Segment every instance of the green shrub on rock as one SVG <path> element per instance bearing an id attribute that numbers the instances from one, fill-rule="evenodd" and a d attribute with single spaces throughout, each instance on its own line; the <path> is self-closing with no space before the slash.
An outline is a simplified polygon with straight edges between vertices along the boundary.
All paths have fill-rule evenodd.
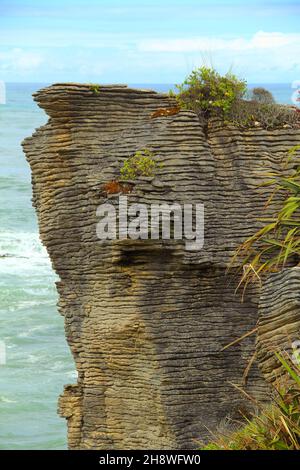
<path id="1" fill-rule="evenodd" d="M 90 84 L 90 90 L 94 93 L 92 94 L 98 95 L 100 92 L 100 85 L 96 84 Z"/>
<path id="2" fill-rule="evenodd" d="M 205 126 L 211 121 L 216 120 L 221 120 L 225 124 L 232 124 L 235 126 L 244 128 L 259 127 L 266 129 L 272 129 L 285 127 L 300 128 L 300 113 L 298 108 L 289 106 L 277 104 L 269 91 L 261 87 L 254 88 L 249 99 L 245 99 L 247 92 L 247 86 L 246 81 L 241 80 L 231 73 L 221 76 L 214 68 L 202 67 L 193 71 L 181 85 L 177 85 L 178 94 L 171 93 L 171 97 L 176 99 L 181 108 L 195 111 L 199 117 L 201 123 Z"/>
<path id="3" fill-rule="evenodd" d="M 240 99 L 245 95 L 247 88 L 246 82 L 237 78 L 234 74 L 228 73 L 224 76 L 220 75 L 217 71 L 212 68 L 204 66 L 193 71 L 182 84 L 176 86 L 178 93 L 176 97 L 179 103 L 182 108 L 194 110 L 198 115 L 206 119 L 215 116 L 222 117 L 229 112 L 234 102 Z"/>
<path id="4" fill-rule="evenodd" d="M 155 155 L 149 149 L 145 149 L 136 152 L 136 153 L 125 160 L 123 165 L 120 171 L 121 176 L 121 180 L 134 180 L 139 177 L 143 176 L 150 177 L 154 177 L 157 169 L 162 167 L 162 164 L 157 162 L 155 159 Z"/>

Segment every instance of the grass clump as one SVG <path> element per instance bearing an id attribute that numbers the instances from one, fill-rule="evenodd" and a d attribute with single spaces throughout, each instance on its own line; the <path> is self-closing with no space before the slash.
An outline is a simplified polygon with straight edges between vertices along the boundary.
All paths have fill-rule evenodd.
<path id="1" fill-rule="evenodd" d="M 94 93 L 92 94 L 98 95 L 100 92 L 100 85 L 96 84 L 90 84 L 90 90 Z"/>
<path id="2" fill-rule="evenodd" d="M 246 424 L 240 426 L 236 431 L 229 433 L 223 433 L 216 436 L 212 442 L 203 447 L 203 450 L 300 450 L 300 370 L 299 365 L 294 363 L 287 354 L 286 358 L 280 354 L 276 354 L 278 360 L 282 367 L 284 374 L 281 378 L 274 382 L 271 403 L 270 405 L 262 405 L 256 401 L 257 407 L 259 411 L 250 418 L 245 418 Z M 251 401 L 255 401 L 251 396 Z"/>
<path id="3" fill-rule="evenodd" d="M 267 222 L 263 227 L 238 247 L 232 261 L 232 265 L 238 257 L 242 262 L 243 274 L 239 286 L 243 284 L 245 289 L 250 282 L 257 281 L 263 273 L 276 272 L 283 268 L 289 263 L 293 265 L 298 264 L 300 253 L 300 164 L 299 160 L 300 144 L 290 149 L 289 154 L 280 172 L 265 174 L 270 179 L 263 184 L 272 188 L 271 195 L 265 205 L 266 209 L 275 196 L 282 197 L 279 211 L 270 218 L 262 219 L 262 222 Z"/>
<path id="4" fill-rule="evenodd" d="M 162 168 L 162 164 L 156 161 L 154 153 L 148 149 L 144 149 L 136 152 L 136 153 L 125 160 L 122 167 L 120 171 L 121 176 L 120 180 L 134 180 L 140 177 L 154 177 L 158 168 Z"/>

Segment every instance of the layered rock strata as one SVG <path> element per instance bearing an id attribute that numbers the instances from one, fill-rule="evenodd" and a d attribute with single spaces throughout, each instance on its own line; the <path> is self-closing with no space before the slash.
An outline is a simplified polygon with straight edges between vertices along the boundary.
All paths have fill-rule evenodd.
<path id="1" fill-rule="evenodd" d="M 49 116 L 49 122 L 24 141 L 25 152 L 32 171 L 33 201 L 38 217 L 41 239 L 47 249 L 58 277 L 59 309 L 65 320 L 66 335 L 78 372 L 78 384 L 66 386 L 59 402 L 59 411 L 68 421 L 69 449 L 196 449 L 226 418 L 239 418 L 239 410 L 246 410 L 249 405 L 231 383 L 240 384 L 245 370 L 254 353 L 254 335 L 223 351 L 226 345 L 255 327 L 258 316 L 258 289 L 254 286 L 249 289 L 243 302 L 235 292 L 238 276 L 235 269 L 226 274 L 227 267 L 235 248 L 257 229 L 265 196 L 257 187 L 268 171 L 276 169 L 289 148 L 300 140 L 300 132 L 289 128 L 267 131 L 258 128 L 245 130 L 213 124 L 204 130 L 192 110 L 152 118 L 157 110 L 174 106 L 174 102 L 166 95 L 147 90 L 131 89 L 121 85 L 95 87 L 77 84 L 56 84 L 38 92 L 34 98 Z M 99 240 L 96 235 L 97 207 L 106 202 L 118 205 L 119 195 L 107 195 L 103 189 L 107 182 L 118 179 L 123 161 L 137 151 L 145 148 L 150 149 L 163 164 L 154 178 L 143 178 L 137 181 L 128 197 L 129 202 L 203 203 L 205 207 L 205 244 L 201 251 L 188 251 L 181 240 Z M 259 398 L 264 396 L 265 384 L 255 363 L 248 376 L 248 390 Z"/>
<path id="2" fill-rule="evenodd" d="M 282 366 L 275 353 L 279 354 L 285 359 L 287 354 L 293 360 L 299 361 L 300 343 L 300 267 L 293 267 L 271 275 L 268 278 L 265 282 L 262 290 L 259 305 L 259 316 L 257 340 L 257 357 L 261 371 L 267 381 L 272 382 L 281 378 L 286 372 Z"/>

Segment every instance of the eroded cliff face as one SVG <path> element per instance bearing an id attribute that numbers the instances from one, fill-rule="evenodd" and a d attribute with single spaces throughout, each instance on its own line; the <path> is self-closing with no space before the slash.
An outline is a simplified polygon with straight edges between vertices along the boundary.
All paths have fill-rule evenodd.
<path id="1" fill-rule="evenodd" d="M 235 248 L 258 227 L 264 198 L 257 186 L 265 177 L 266 172 L 277 168 L 287 150 L 300 140 L 300 132 L 288 128 L 269 132 L 258 128 L 245 130 L 213 124 L 204 132 L 196 115 L 188 110 L 175 115 L 150 118 L 156 110 L 174 105 L 168 96 L 150 91 L 130 89 L 124 86 L 103 86 L 95 93 L 89 85 L 57 84 L 38 92 L 34 98 L 50 117 L 49 122 L 24 142 L 24 149 L 32 170 L 33 202 L 37 212 L 41 237 L 58 275 L 59 309 L 65 320 L 66 335 L 78 370 L 78 384 L 67 386 L 59 401 L 59 413 L 68 419 L 68 436 L 70 449 L 198 449 L 200 439 L 205 439 L 226 417 L 237 418 L 249 405 L 230 383 L 239 384 L 254 352 L 254 337 L 250 336 L 240 343 L 223 351 L 224 346 L 255 327 L 258 314 L 258 294 L 256 286 L 249 289 L 242 304 L 240 295 L 235 295 L 237 275 L 234 269 L 226 275 L 226 268 Z M 149 148 L 163 164 L 155 178 L 140 179 L 128 197 L 129 202 L 205 203 L 205 245 L 201 251 L 187 251 L 182 241 L 140 240 L 99 241 L 96 235 L 96 207 L 108 200 L 102 185 L 118 177 L 122 162 L 137 150 Z M 248 376 L 248 390 L 261 399 L 265 393 L 265 384 L 255 363 Z M 111 195 L 108 201 L 117 205 L 119 196 Z"/>
<path id="2" fill-rule="evenodd" d="M 261 371 L 266 380 L 272 383 L 286 372 L 273 352 L 288 353 L 291 358 L 296 351 L 300 351 L 300 267 L 287 268 L 281 272 L 270 275 L 264 283 L 260 298 L 259 307 L 259 315 L 257 341 L 257 357 Z"/>

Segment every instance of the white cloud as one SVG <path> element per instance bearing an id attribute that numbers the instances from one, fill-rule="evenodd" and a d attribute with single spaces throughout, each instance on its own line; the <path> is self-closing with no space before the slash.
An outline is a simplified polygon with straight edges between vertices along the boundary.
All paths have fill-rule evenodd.
<path id="1" fill-rule="evenodd" d="M 102 40 L 101 47 L 96 47 L 97 42 L 92 43 L 94 47 L 68 47 L 65 42 L 61 41 L 60 47 L 47 48 L 42 46 L 26 47 L 23 42 L 22 47 L 0 47 L 0 79 L 8 81 L 79 81 L 94 82 L 101 80 L 106 82 L 157 83 L 178 83 L 195 68 L 204 64 L 212 66 L 224 74 L 230 68 L 238 75 L 245 78 L 250 82 L 286 82 L 300 79 L 300 34 L 271 33 L 260 31 L 248 39 L 242 36 L 233 38 L 203 36 L 170 39 L 160 38 L 143 40 L 134 36 L 129 43 L 120 41 L 109 42 L 109 36 Z"/>
<path id="2" fill-rule="evenodd" d="M 241 37 L 234 39 L 216 38 L 205 36 L 201 36 L 189 38 L 163 39 L 150 39 L 139 42 L 138 49 L 143 52 L 197 52 L 202 50 L 207 51 L 219 51 L 223 50 L 230 51 L 239 51 L 264 50 L 273 49 L 279 47 L 287 47 L 300 46 L 300 34 L 293 34 L 277 32 L 268 33 L 268 32 L 259 31 L 253 35 L 249 40 Z"/>
<path id="3" fill-rule="evenodd" d="M 39 67 L 43 63 L 43 59 L 41 54 L 35 52 L 29 51 L 25 51 L 20 48 L 14 48 L 10 50 L 5 52 L 0 52 L 0 70 L 8 70 L 24 72 L 31 71 Z"/>

